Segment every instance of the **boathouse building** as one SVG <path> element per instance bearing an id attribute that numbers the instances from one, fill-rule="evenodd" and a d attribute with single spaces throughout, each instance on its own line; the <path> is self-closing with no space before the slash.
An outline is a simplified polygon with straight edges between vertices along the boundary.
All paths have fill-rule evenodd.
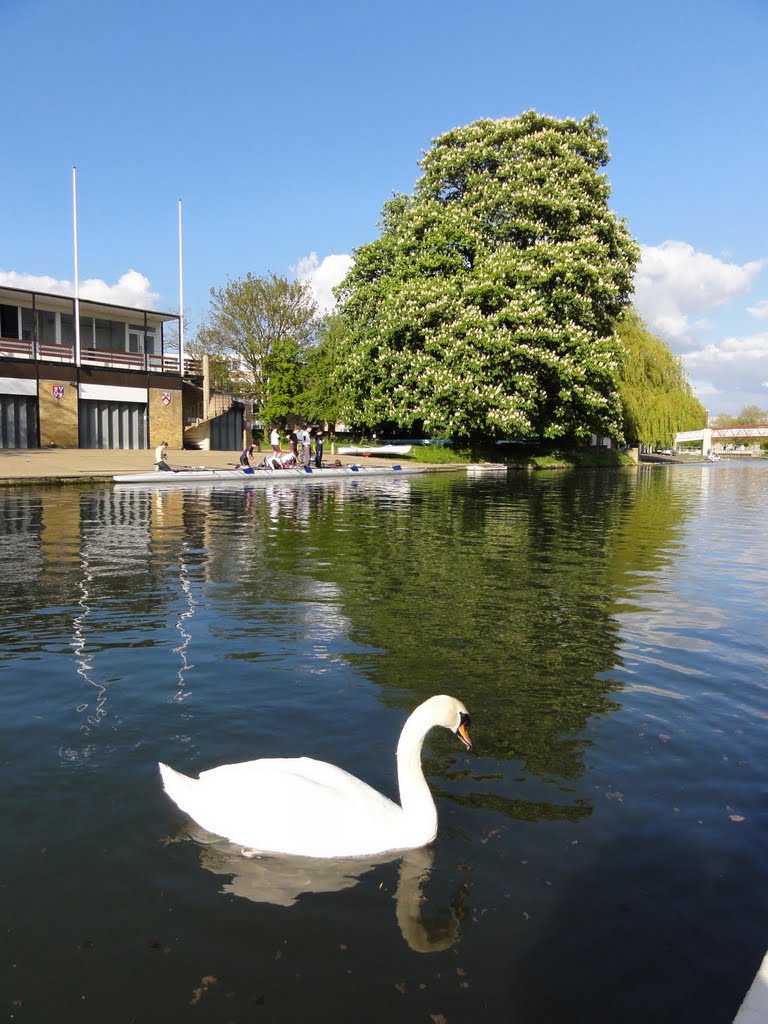
<path id="1" fill-rule="evenodd" d="M 138 309 L 89 300 L 79 299 L 79 340 L 75 331 L 75 300 L 70 296 L 0 286 L 0 448 L 71 447 L 113 449 L 146 449 L 165 441 L 171 447 L 238 448 L 242 440 L 243 409 L 230 400 L 211 402 L 202 360 L 185 358 L 181 367 L 177 347 L 180 325 L 179 314 Z"/>

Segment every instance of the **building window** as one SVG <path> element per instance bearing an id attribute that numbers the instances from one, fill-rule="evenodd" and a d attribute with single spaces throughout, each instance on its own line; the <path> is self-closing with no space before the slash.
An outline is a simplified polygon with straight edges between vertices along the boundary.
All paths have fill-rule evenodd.
<path id="1" fill-rule="evenodd" d="M 0 336 L 11 339 L 17 339 L 20 337 L 19 332 L 19 322 L 18 307 L 9 305 L 0 304 Z"/>
<path id="2" fill-rule="evenodd" d="M 49 311 L 38 310 L 38 337 L 41 342 L 52 343 L 57 343 L 58 339 L 57 334 L 57 316 L 55 312 Z"/>
<path id="3" fill-rule="evenodd" d="M 22 339 L 28 341 L 34 340 L 34 312 L 32 308 L 21 307 L 21 317 Z"/>
<path id="4" fill-rule="evenodd" d="M 95 319 L 95 347 L 104 350 L 126 352 L 126 326 L 123 322 L 100 319 Z"/>
<path id="5" fill-rule="evenodd" d="M 90 348 L 94 348 L 94 319 L 91 317 L 86 317 L 80 316 L 80 341 L 81 347 Z"/>
<path id="6" fill-rule="evenodd" d="M 128 326 L 129 351 L 135 353 L 141 353 L 154 354 L 158 353 L 156 329 L 148 327 L 147 330 L 142 326 L 132 324 Z"/>
<path id="7" fill-rule="evenodd" d="M 67 345 L 74 345 L 74 318 L 72 314 L 64 313 L 60 313 L 61 331 L 61 335 L 60 339 L 62 344 Z"/>

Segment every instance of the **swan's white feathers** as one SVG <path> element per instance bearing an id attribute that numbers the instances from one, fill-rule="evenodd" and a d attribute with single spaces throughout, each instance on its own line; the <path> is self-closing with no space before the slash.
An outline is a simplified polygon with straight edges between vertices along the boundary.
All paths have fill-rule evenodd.
<path id="1" fill-rule="evenodd" d="M 281 853 L 315 857 L 363 856 L 426 845 L 436 834 L 436 811 L 420 767 L 420 749 L 424 734 L 434 724 L 450 726 L 460 718 L 455 708 L 464 711 L 463 705 L 449 697 L 433 698 L 421 705 L 406 723 L 398 749 L 401 807 L 356 777 L 334 765 L 306 757 L 285 759 L 269 758 L 219 766 L 202 772 L 199 779 L 192 779 L 161 763 L 160 768 L 164 786 L 171 799 L 203 828 L 251 850 L 266 853 Z M 451 702 L 447 712 L 443 702 Z"/>

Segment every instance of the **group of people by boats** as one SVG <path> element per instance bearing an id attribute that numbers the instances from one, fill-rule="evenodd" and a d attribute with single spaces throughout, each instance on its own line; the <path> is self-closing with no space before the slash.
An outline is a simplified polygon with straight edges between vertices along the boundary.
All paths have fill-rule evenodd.
<path id="1" fill-rule="evenodd" d="M 288 443 L 288 449 L 283 451 L 281 444 L 281 436 L 276 426 L 272 427 L 270 434 L 271 453 L 265 456 L 261 464 L 271 469 L 284 469 L 296 467 L 309 468 L 314 458 L 314 464 L 317 469 L 322 468 L 323 463 L 324 431 L 322 427 L 315 427 L 310 424 L 306 424 L 299 428 L 293 428 L 284 434 L 284 438 Z M 243 468 L 255 468 L 257 461 L 257 450 L 255 444 L 249 444 L 241 454 L 239 462 Z"/>
<path id="2" fill-rule="evenodd" d="M 318 470 L 323 467 L 324 429 L 307 424 L 298 429 L 293 428 L 285 433 L 284 438 L 288 445 L 287 450 L 283 450 L 281 443 L 281 436 L 276 426 L 271 427 L 270 440 L 271 451 L 262 459 L 257 458 L 261 452 L 260 446 L 254 443 L 249 444 L 241 453 L 238 464 L 240 469 L 249 470 L 257 468 L 277 469 L 310 468 L 314 459 L 314 465 Z M 155 449 L 155 471 L 170 471 L 171 467 L 167 463 L 167 442 L 163 441 Z M 342 464 L 337 460 L 334 465 L 338 467 Z"/>

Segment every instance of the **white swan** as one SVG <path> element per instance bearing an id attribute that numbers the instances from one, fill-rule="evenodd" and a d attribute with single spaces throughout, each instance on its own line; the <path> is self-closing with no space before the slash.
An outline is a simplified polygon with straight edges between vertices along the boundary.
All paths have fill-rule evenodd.
<path id="1" fill-rule="evenodd" d="M 437 724 L 452 730 L 469 749 L 469 716 L 462 702 L 441 694 L 431 698 L 415 709 L 404 725 L 396 750 L 401 806 L 393 802 L 363 782 L 336 766 L 309 758 L 258 760 L 222 766 L 201 773 L 199 780 L 191 779 L 160 763 L 164 787 L 170 798 L 202 828 L 255 852 L 292 854 L 320 858 L 364 856 L 425 846 L 436 837 L 438 814 L 421 766 L 421 748 L 427 732 Z"/>

